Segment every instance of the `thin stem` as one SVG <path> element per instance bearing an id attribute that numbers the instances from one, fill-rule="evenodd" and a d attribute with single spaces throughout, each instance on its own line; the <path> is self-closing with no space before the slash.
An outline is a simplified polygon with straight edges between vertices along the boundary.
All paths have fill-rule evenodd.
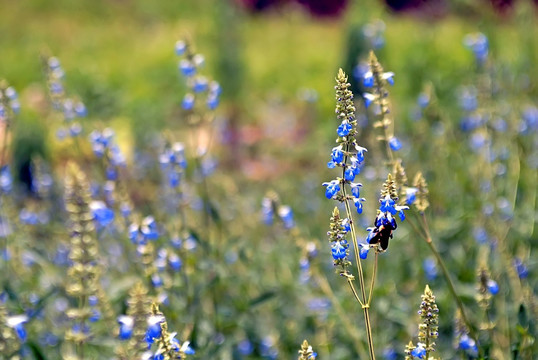
<path id="1" fill-rule="evenodd" d="M 422 229 L 425 233 L 419 230 L 417 226 L 411 220 L 409 222 L 413 228 L 425 241 L 436 258 L 437 261 L 442 270 L 443 275 L 449 287 L 450 292 L 454 298 L 459 309 L 463 320 L 469 330 L 470 334 L 473 339 L 478 345 L 478 337 L 475 331 L 466 315 L 465 310 L 463 303 L 457 293 L 454 285 L 447 268 L 440 254 L 434 244 L 431 237 L 425 216 L 422 213 L 422 218 L 425 223 L 424 227 Z M 480 346 L 478 348 L 480 353 L 481 351 Z"/>
<path id="2" fill-rule="evenodd" d="M 349 321 L 349 317 L 345 313 L 338 299 L 332 290 L 326 278 L 316 273 L 312 275 L 315 275 L 316 283 L 319 284 L 320 288 L 326 296 L 328 296 L 335 307 L 338 315 L 340 318 L 344 326 L 353 339 L 353 343 L 357 352 L 360 356 L 360 358 L 364 358 L 367 356 L 363 347 L 359 346 L 359 344 L 362 344 L 361 338 L 354 327 L 353 327 Z"/>
<path id="3" fill-rule="evenodd" d="M 375 254 L 374 261 L 372 278 L 371 279 L 371 283 L 369 291 L 368 299 L 367 304 L 370 305 L 372 300 L 373 290 L 375 284 L 377 271 L 378 263 L 378 253 L 376 248 Z"/>

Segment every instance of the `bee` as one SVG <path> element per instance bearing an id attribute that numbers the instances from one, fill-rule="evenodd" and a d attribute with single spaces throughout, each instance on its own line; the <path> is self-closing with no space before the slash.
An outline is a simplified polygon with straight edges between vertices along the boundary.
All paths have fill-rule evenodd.
<path id="1" fill-rule="evenodd" d="M 387 249 L 389 244 L 389 240 L 393 238 L 393 232 L 397 227 L 395 222 L 384 222 L 378 226 L 374 227 L 371 231 L 367 239 L 369 244 L 372 245 L 379 244 L 379 252 L 385 252 Z"/>

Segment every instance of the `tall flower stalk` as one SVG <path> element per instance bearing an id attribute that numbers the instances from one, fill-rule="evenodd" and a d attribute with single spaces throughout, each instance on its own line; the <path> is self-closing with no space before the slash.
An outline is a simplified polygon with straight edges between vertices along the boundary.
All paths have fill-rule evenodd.
<path id="1" fill-rule="evenodd" d="M 353 101 L 353 95 L 349 88 L 348 78 L 341 68 L 336 79 L 336 98 L 337 102 L 336 109 L 337 118 L 341 123 L 337 130 L 338 137 L 336 141 L 338 146 L 332 149 L 331 158 L 328 164 L 329 168 L 342 167 L 342 176 L 323 184 L 326 188 L 325 196 L 345 204 L 346 218 L 341 218 L 339 210 L 335 207 L 331 218 L 330 231 L 328 232 L 334 264 L 341 276 L 345 277 L 355 298 L 362 308 L 364 316 L 370 359 L 375 359 L 374 349 L 369 309 L 372 295 L 372 291 L 367 295 L 364 273 L 360 255 L 361 251 L 358 242 L 350 204 L 354 203 L 357 213 L 362 214 L 362 203 L 365 199 L 360 197 L 360 188 L 362 184 L 353 182 L 360 171 L 366 149 L 358 145 L 355 137 L 357 133 L 356 127 L 355 108 Z M 348 270 L 351 263 L 347 258 L 349 245 L 345 237 L 350 232 L 357 270 L 357 276 L 359 280 L 359 291 L 357 291 L 354 281 L 356 277 Z M 377 253 L 373 274 L 377 271 Z M 375 274 L 372 279 L 371 289 L 373 288 L 375 280 Z"/>
<path id="2" fill-rule="evenodd" d="M 411 341 L 406 347 L 406 360 L 419 359 L 423 359 L 427 360 L 434 359 L 431 355 L 435 350 L 435 341 L 438 337 L 438 316 L 439 310 L 436 303 L 435 296 L 427 284 L 424 293 L 421 297 L 421 302 L 418 314 L 420 315 L 421 321 L 419 325 L 418 343 L 416 347 Z"/>
<path id="3" fill-rule="evenodd" d="M 394 154 L 403 147 L 401 143 L 394 133 L 394 122 L 391 115 L 388 86 L 394 85 L 394 73 L 385 71 L 372 51 L 369 58 L 369 71 L 365 73 L 363 80 L 365 87 L 372 89 L 371 93 L 364 93 L 365 106 L 369 107 L 373 103 L 376 120 L 373 127 L 382 129 L 382 134 L 377 138 L 384 143 L 389 167 L 393 172 L 397 192 L 400 196 L 400 205 L 414 206 L 417 211 L 417 223 L 410 219 L 409 222 L 414 230 L 427 244 L 440 266 L 445 279 L 460 311 L 462 319 L 466 324 L 471 336 L 478 343 L 478 337 L 466 315 L 463 303 L 458 294 L 442 257 L 433 241 L 428 222 L 424 211 L 429 207 L 427 183 L 421 172 L 417 173 L 411 187 L 407 183 L 407 178 L 401 159 Z"/>

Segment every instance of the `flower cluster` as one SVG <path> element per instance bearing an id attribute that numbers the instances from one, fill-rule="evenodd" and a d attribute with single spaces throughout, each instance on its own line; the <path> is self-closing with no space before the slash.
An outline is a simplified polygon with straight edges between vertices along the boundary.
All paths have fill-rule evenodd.
<path id="1" fill-rule="evenodd" d="M 478 64 L 483 64 L 487 60 L 489 52 L 489 43 L 488 39 L 486 35 L 482 33 L 474 33 L 470 34 L 467 34 L 464 38 L 463 42 L 466 47 L 472 51 Z"/>
<path id="2" fill-rule="evenodd" d="M 295 225 L 293 211 L 290 206 L 286 205 L 282 205 L 279 198 L 277 194 L 273 192 L 269 192 L 262 200 L 262 220 L 264 224 L 268 225 L 272 225 L 275 217 L 275 212 L 278 216 L 278 218 L 282 223 L 285 229 L 292 229 Z"/>
<path id="3" fill-rule="evenodd" d="M 411 341 L 406 347 L 406 360 L 410 360 L 415 358 L 428 360 L 433 358 L 428 355 L 435 351 L 435 344 L 434 340 L 438 338 L 438 315 L 439 311 L 433 293 L 427 284 L 426 285 L 420 306 L 420 310 L 418 312 L 421 318 L 421 322 L 419 325 L 418 343 L 415 347 Z"/>
<path id="4" fill-rule="evenodd" d="M 20 104 L 18 99 L 18 95 L 14 88 L 10 86 L 8 86 L 6 82 L 2 81 L 0 84 L 0 122 L 7 124 L 9 126 L 13 118 L 13 115 L 19 113 L 20 109 Z"/>
<path id="5" fill-rule="evenodd" d="M 185 155 L 185 146 L 181 142 L 177 142 L 168 147 L 161 153 L 159 157 L 159 161 L 163 170 L 168 181 L 169 186 L 173 188 L 177 188 L 181 183 L 181 179 L 187 166 L 187 163 Z"/>
<path id="6" fill-rule="evenodd" d="M 94 131 L 90 134 L 89 138 L 94 155 L 99 158 L 104 158 L 106 163 L 106 176 L 107 180 L 115 181 L 118 177 L 118 172 L 119 168 L 124 168 L 126 165 L 126 159 L 120 148 L 115 140 L 115 132 L 110 128 L 106 128 L 102 131 Z"/>
<path id="7" fill-rule="evenodd" d="M 469 335 L 469 330 L 463 321 L 461 312 L 458 310 L 455 317 L 455 348 L 462 351 L 471 356 L 476 357 L 478 354 L 478 347 L 475 340 Z"/>
<path id="8" fill-rule="evenodd" d="M 482 265 L 478 272 L 478 278 L 477 293 L 476 298 L 478 303 L 480 307 L 487 310 L 490 307 L 491 297 L 497 295 L 500 289 L 498 284 L 495 280 L 491 279 L 490 273 L 487 269 L 486 265 Z"/>
<path id="9" fill-rule="evenodd" d="M 0 353 L 5 354 L 12 354 L 16 352 L 22 343 L 26 342 L 27 334 L 24 324 L 28 322 L 29 319 L 27 315 L 22 314 L 9 316 L 5 305 L 6 297 L 4 292 L 0 296 Z"/>
<path id="10" fill-rule="evenodd" d="M 335 86 L 337 103 L 335 112 L 340 123 L 336 131 L 338 136 L 336 140 L 338 145 L 332 149 L 331 158 L 327 165 L 329 168 L 342 167 L 342 176 L 328 182 L 324 182 L 325 190 L 325 196 L 329 199 L 334 199 L 342 202 L 352 200 L 358 213 L 362 214 L 362 203 L 365 199 L 360 197 L 360 187 L 363 185 L 359 183 L 354 183 L 356 176 L 360 173 L 365 153 L 367 149 L 363 147 L 359 146 L 355 138 L 357 122 L 355 116 L 355 107 L 353 103 L 353 93 L 349 90 L 350 84 L 346 81 L 349 80 L 341 68 L 336 79 L 337 85 Z M 347 195 L 345 188 L 347 184 L 351 191 L 351 196 Z"/>
<path id="11" fill-rule="evenodd" d="M 127 315 L 121 315 L 116 319 L 119 325 L 118 334 L 119 339 L 127 342 L 126 346 L 118 349 L 118 354 L 120 358 L 125 360 L 134 358 L 139 359 L 147 349 L 146 335 L 147 331 L 147 321 L 150 314 L 149 310 L 150 306 L 148 291 L 143 284 L 140 282 L 135 284 L 129 292 L 129 298 L 127 302 Z"/>
<path id="12" fill-rule="evenodd" d="M 176 338 L 177 333 L 168 333 L 168 326 L 165 317 L 159 310 L 158 306 L 154 303 L 152 306 L 151 314 L 148 318 L 148 327 L 146 335 L 146 340 L 150 350 L 154 343 L 157 345 L 157 349 L 153 352 L 149 351 L 144 358 L 156 360 L 167 360 L 186 359 L 188 355 L 192 355 L 196 352 L 190 347 L 190 342 L 186 341 L 182 343 Z"/>
<path id="13" fill-rule="evenodd" d="M 334 266 L 339 266 L 342 273 L 346 273 L 346 267 L 352 263 L 348 260 L 349 250 L 349 244 L 345 237 L 350 230 L 350 224 L 349 219 L 342 219 L 340 216 L 340 212 L 336 206 L 333 211 L 329 230 L 327 233 L 331 246 L 331 250 Z"/>
<path id="14" fill-rule="evenodd" d="M 384 133 L 379 139 L 386 142 L 388 147 L 393 151 L 397 151 L 401 149 L 402 145 L 399 139 L 394 136 L 393 122 L 390 114 L 387 85 L 394 85 L 394 72 L 385 72 L 372 50 L 369 57 L 369 70 L 363 74 L 363 84 L 366 88 L 370 88 L 372 91 L 363 94 L 364 103 L 367 108 L 374 104 L 373 112 L 379 119 L 374 123 L 374 127 L 383 129 Z"/>
<path id="15" fill-rule="evenodd" d="M 387 250 L 389 244 L 389 240 L 393 238 L 393 232 L 397 227 L 395 216 L 397 214 L 401 221 L 405 221 L 405 215 L 404 211 L 410 208 L 406 205 L 397 205 L 398 197 L 395 184 L 390 173 L 389 174 L 381 192 L 380 204 L 375 221 L 375 226 L 367 229 L 369 233 L 366 239 L 369 247 L 375 246 L 378 252 L 383 252 Z"/>
<path id="16" fill-rule="evenodd" d="M 176 42 L 175 49 L 176 55 L 182 57 L 178 65 L 179 71 L 186 79 L 190 92 L 185 95 L 182 101 L 182 108 L 187 111 L 191 111 L 195 109 L 196 99 L 202 94 L 206 94 L 205 99 L 205 103 L 208 109 L 212 110 L 216 109 L 219 104 L 219 99 L 221 92 L 221 86 L 215 81 L 211 81 L 206 77 L 199 74 L 199 69 L 204 66 L 205 60 L 202 54 L 196 54 L 192 51 L 192 47 L 187 41 L 181 40 Z"/>
<path id="17" fill-rule="evenodd" d="M 100 313 L 97 309 L 99 288 L 99 280 L 101 271 L 98 262 L 98 244 L 94 232 L 93 216 L 90 206 L 90 188 L 85 175 L 75 164 L 69 164 L 65 185 L 66 189 L 66 208 L 70 216 L 71 228 L 71 249 L 69 255 L 71 265 L 67 273 L 69 279 L 66 289 L 68 294 L 78 299 L 80 307 L 67 310 L 68 317 L 73 320 L 73 326 L 66 334 L 66 340 L 70 341 L 78 347 L 87 341 L 90 335 L 89 322 L 96 322 L 100 317 Z"/>
<path id="18" fill-rule="evenodd" d="M 63 117 L 63 121 L 68 128 L 68 130 L 64 127 L 59 128 L 57 132 L 57 137 L 60 139 L 64 139 L 68 133 L 72 137 L 76 137 L 82 133 L 82 125 L 74 119 L 78 118 L 83 118 L 87 116 L 87 110 L 85 106 L 81 101 L 70 98 L 67 97 L 63 81 L 65 74 L 62 68 L 59 60 L 55 57 L 45 58 L 45 70 L 49 92 L 49 94 L 53 107 L 61 113 Z"/>
<path id="19" fill-rule="evenodd" d="M 301 350 L 298 351 L 299 355 L 298 360 L 315 360 L 317 357 L 317 353 L 313 351 L 311 344 L 310 346 L 307 340 L 304 340 L 301 346 Z"/>

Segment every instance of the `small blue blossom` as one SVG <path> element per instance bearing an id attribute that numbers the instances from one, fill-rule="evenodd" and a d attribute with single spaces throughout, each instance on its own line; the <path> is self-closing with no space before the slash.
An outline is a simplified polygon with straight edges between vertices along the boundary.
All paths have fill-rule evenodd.
<path id="1" fill-rule="evenodd" d="M 374 100 L 375 100 L 375 96 L 372 94 L 368 93 L 364 93 L 363 96 L 365 104 L 365 106 L 367 109 Z"/>
<path id="2" fill-rule="evenodd" d="M 354 181 L 354 180 L 356 176 L 356 169 L 358 169 L 351 166 L 347 166 L 344 172 L 344 179 L 351 182 Z"/>
<path id="3" fill-rule="evenodd" d="M 465 351 L 469 351 L 471 353 L 476 353 L 478 349 L 476 343 L 472 338 L 467 335 L 469 334 L 462 334 L 458 343 L 458 348 Z"/>
<path id="4" fill-rule="evenodd" d="M 491 295 L 497 295 L 499 291 L 499 286 L 495 280 L 489 279 L 486 284 L 487 288 Z"/>
<path id="5" fill-rule="evenodd" d="M 90 295 L 88 298 L 88 304 L 93 307 L 97 306 L 98 302 L 98 297 L 95 295 Z"/>
<path id="6" fill-rule="evenodd" d="M 353 201 L 356 208 L 356 210 L 358 214 L 362 214 L 363 210 L 363 207 L 362 202 L 366 201 L 365 200 L 365 198 L 354 198 Z"/>
<path id="7" fill-rule="evenodd" d="M 25 342 L 27 337 L 27 333 L 25 327 L 24 329 L 24 325 L 28 320 L 28 316 L 26 315 L 14 315 L 16 316 L 11 316 L 7 318 L 6 325 L 9 327 L 14 329 L 18 337 L 21 342 Z"/>
<path id="8" fill-rule="evenodd" d="M 351 193 L 354 198 L 359 198 L 360 196 L 360 187 L 362 187 L 362 184 L 360 183 L 351 183 L 350 185 L 351 189 Z"/>
<path id="9" fill-rule="evenodd" d="M 249 339 L 244 339 L 237 345 L 237 349 L 240 354 L 244 356 L 247 356 L 253 353 L 254 349 L 253 343 L 248 340 Z"/>
<path id="10" fill-rule="evenodd" d="M 209 94 L 207 98 L 206 104 L 209 110 L 213 110 L 217 108 L 219 104 L 219 97 L 215 95 Z"/>
<path id="11" fill-rule="evenodd" d="M 479 63 L 483 63 L 487 58 L 489 51 L 489 45 L 488 38 L 482 33 L 475 33 L 473 34 L 469 34 L 464 37 L 464 45 L 472 51 L 476 59 Z"/>
<path id="12" fill-rule="evenodd" d="M 406 204 L 408 205 L 412 205 L 416 200 L 416 195 L 418 191 L 418 189 L 413 187 L 409 187 L 405 189 L 406 193 Z"/>
<path id="13" fill-rule="evenodd" d="M 185 95 L 182 101 L 182 108 L 185 110 L 189 111 L 193 109 L 194 108 L 195 98 L 193 94 L 188 93 L 188 94 Z"/>
<path id="14" fill-rule="evenodd" d="M 346 219 L 342 220 L 342 228 L 345 232 L 349 232 L 351 229 L 351 223 L 349 219 L 350 218 L 344 218 Z"/>
<path id="15" fill-rule="evenodd" d="M 347 136 L 350 132 L 352 129 L 352 125 L 350 124 L 346 121 L 345 121 L 341 123 L 337 129 L 337 132 L 338 136 L 343 137 Z"/>
<path id="16" fill-rule="evenodd" d="M 270 198 L 264 197 L 262 200 L 262 220 L 265 225 L 271 225 L 273 224 L 274 214 L 272 202 Z"/>
<path id="17" fill-rule="evenodd" d="M 90 317 L 88 319 L 91 323 L 96 322 L 101 319 L 101 313 L 96 309 L 92 309 Z"/>
<path id="18" fill-rule="evenodd" d="M 348 242 L 340 241 L 336 241 L 332 246 L 331 248 L 331 252 L 334 260 L 339 260 L 344 259 L 347 255 L 347 250 L 348 246 L 346 246 Z"/>
<path id="19" fill-rule="evenodd" d="M 389 139 L 389 144 L 390 148 L 394 151 L 397 151 L 401 149 L 402 147 L 402 145 L 399 139 L 394 136 Z"/>
<path id="20" fill-rule="evenodd" d="M 90 209 L 95 220 L 100 226 L 104 227 L 108 225 L 113 222 L 115 216 L 113 210 L 109 209 L 103 201 L 94 201 L 90 203 Z"/>
<path id="21" fill-rule="evenodd" d="M 518 258 L 516 257 L 514 260 L 514 265 L 520 279 L 524 279 L 528 277 L 529 273 L 527 266 Z"/>
<path id="22" fill-rule="evenodd" d="M 365 152 L 369 151 L 365 148 L 358 145 L 356 145 L 355 148 L 357 152 L 356 157 L 359 163 L 362 163 L 364 160 L 364 152 Z"/>
<path id="23" fill-rule="evenodd" d="M 416 358 L 423 359 L 426 354 L 426 350 L 423 343 L 418 343 L 416 348 L 411 351 L 411 355 Z"/>
<path id="24" fill-rule="evenodd" d="M 359 255 L 362 260 L 366 259 L 370 248 L 369 244 L 359 243 Z"/>
<path id="25" fill-rule="evenodd" d="M 195 78 L 194 81 L 192 88 L 192 91 L 196 93 L 200 93 L 208 89 L 208 82 L 207 78 L 206 78 L 202 76 Z"/>
<path id="26" fill-rule="evenodd" d="M 192 77 L 196 72 L 196 66 L 188 60 L 186 59 L 182 59 L 179 63 L 179 68 L 184 77 Z"/>
<path id="27" fill-rule="evenodd" d="M 278 210 L 278 214 L 284 225 L 285 229 L 290 229 L 294 227 L 293 211 L 292 210 L 290 206 L 284 205 L 285 206 L 281 206 Z"/>
<path id="28" fill-rule="evenodd" d="M 13 182 L 10 170 L 8 165 L 4 165 L 0 170 L 0 189 L 3 193 L 7 193 L 11 192 Z"/>
<path id="29" fill-rule="evenodd" d="M 164 317 L 161 315 L 152 315 L 150 317 L 149 315 L 147 322 L 148 324 L 148 328 L 146 332 L 146 341 L 150 346 L 154 341 L 154 339 L 160 338 L 162 329 L 161 330 L 161 325 L 164 321 Z"/>
<path id="30" fill-rule="evenodd" d="M 382 78 L 388 82 L 392 87 L 394 84 L 394 73 L 392 72 L 386 72 L 382 74 Z"/>
<path id="31" fill-rule="evenodd" d="M 370 88 L 374 86 L 374 80 L 373 73 L 370 71 L 366 71 L 368 72 L 364 73 L 363 81 L 363 85 L 368 88 Z"/>
<path id="32" fill-rule="evenodd" d="M 328 199 L 332 199 L 340 190 L 340 182 L 337 180 L 331 180 L 333 181 L 323 183 L 322 185 L 326 187 L 326 190 L 325 195 Z"/>
<path id="33" fill-rule="evenodd" d="M 388 194 L 384 197 L 386 198 L 380 199 L 380 205 L 379 210 L 384 213 L 390 212 L 392 215 L 396 214 L 395 203 Z"/>
<path id="34" fill-rule="evenodd" d="M 331 158 L 332 162 L 339 164 L 343 162 L 344 158 L 344 153 L 342 150 L 342 146 L 338 146 L 332 149 Z"/>
<path id="35" fill-rule="evenodd" d="M 176 42 L 175 47 L 175 52 L 177 56 L 180 56 L 184 54 L 187 48 L 187 45 L 185 41 L 180 40 Z"/>

